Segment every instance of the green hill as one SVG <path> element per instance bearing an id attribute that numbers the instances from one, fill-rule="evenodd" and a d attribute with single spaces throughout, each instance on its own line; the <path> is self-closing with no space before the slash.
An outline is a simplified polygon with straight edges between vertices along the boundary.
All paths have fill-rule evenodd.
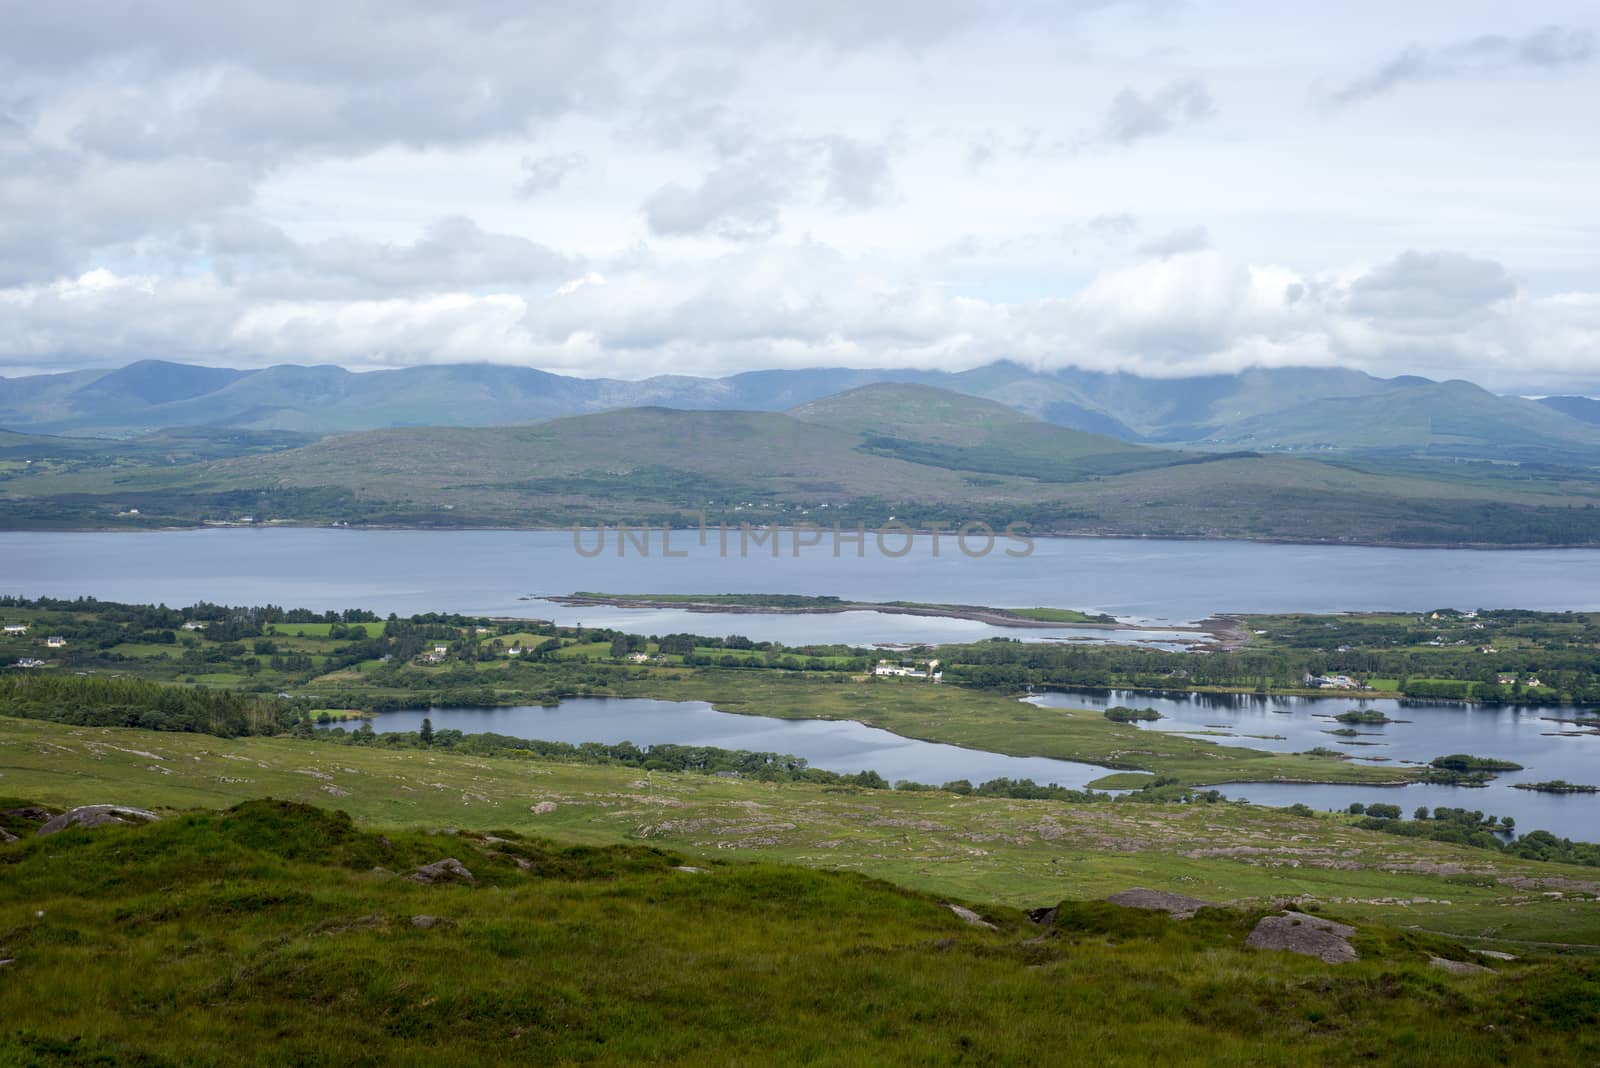
<path id="1" fill-rule="evenodd" d="M 1461 852 L 1276 812 L 1219 806 L 1229 828 L 1220 839 L 1181 807 L 1003 802 L 987 808 L 1016 832 L 961 839 L 950 824 L 982 826 L 979 801 L 896 792 L 884 812 L 857 794 L 775 793 L 765 784 L 728 784 L 702 776 L 659 776 L 663 792 L 642 793 L 627 769 L 590 769 L 591 789 L 560 805 L 528 806 L 572 769 L 523 761 L 385 752 L 301 741 L 170 737 L 226 772 L 153 823 L 37 834 L 46 812 L 28 797 L 1 798 L 0 906 L 0 1064 L 753 1064 L 1342 1064 L 1404 1059 L 1409 1064 L 1592 1063 L 1600 1051 L 1600 966 L 1584 955 L 1590 927 L 1561 929 L 1569 905 L 1528 896 L 1478 876 L 1454 881 L 1411 858 Z M 1034 913 L 992 899 L 1015 888 L 974 879 L 972 896 L 913 890 L 841 868 L 868 851 L 814 848 L 805 866 L 772 862 L 751 823 L 785 836 L 822 809 L 897 856 L 930 835 L 1010 849 L 1030 883 L 1058 888 Z M 1283 906 L 1260 898 L 1203 908 L 1187 919 L 1091 899 L 1120 878 L 1150 877 L 1187 887 L 1225 868 L 1239 881 L 1281 880 L 1388 900 L 1341 905 L 1302 901 L 1297 908 L 1355 926 L 1348 963 L 1247 945 L 1251 929 Z M 277 774 L 309 793 L 333 778 L 326 767 L 364 796 L 380 782 L 412 816 L 369 823 L 307 803 L 252 798 L 218 811 L 206 798 L 259 774 Z M 1460 940 L 1371 918 L 1374 911 L 1412 922 L 1397 893 L 1430 918 L 1456 909 L 1458 925 L 1517 923 L 1516 960 L 1483 958 Z M 128 755 L 150 744 L 150 733 L 52 730 L 69 749 L 102 747 L 123 779 L 138 771 L 141 790 L 173 790 Z M 1261 854 L 1351 858 L 1335 839 L 1363 857 L 1290 877 L 1259 866 Z M 748 794 L 712 819 L 676 799 L 689 786 Z M 734 853 L 616 838 L 736 836 Z M 1195 841 L 1234 841 L 1266 844 L 1186 858 Z M 461 814 L 450 830 L 418 812 L 416 799 Z M 565 843 L 529 829 L 552 816 L 568 827 Z M 1529 886 L 1568 870 L 1521 862 Z M 1175 821 L 1202 836 L 1148 845 Z M 480 813 L 486 788 L 506 793 L 503 814 Z M 937 860 L 901 857 L 908 874 Z M 627 831 L 618 814 L 660 831 Z M 1137 841 L 1106 836 L 1124 823 Z"/>
<path id="2" fill-rule="evenodd" d="M 120 369 L 0 379 L 0 427 L 37 433 L 135 436 L 164 428 L 195 426 L 324 434 L 396 427 L 517 425 L 615 409 L 662 406 L 685 410 L 800 412 L 827 397 L 874 384 L 918 385 L 989 400 L 1045 422 L 1129 442 L 1182 447 L 1390 453 L 1400 455 L 1534 460 L 1585 465 L 1600 465 L 1600 431 L 1585 398 L 1549 398 L 1540 403 L 1493 395 L 1462 383 L 1407 377 L 1384 379 L 1341 368 L 1255 368 L 1232 374 L 1163 379 L 1069 368 L 1045 372 L 1004 360 L 959 373 L 907 370 L 827 368 L 755 371 L 718 379 L 666 375 L 639 381 L 573 378 L 528 368 L 481 364 L 453 364 L 356 373 L 337 367 L 282 365 L 256 370 L 197 367 L 160 361 L 142 361 Z"/>
<path id="3" fill-rule="evenodd" d="M 1600 459 L 1600 429 L 1537 402 L 1496 396 L 1464 381 L 1437 383 L 1420 381 L 1359 397 L 1329 398 L 1236 421 L 1212 430 L 1202 443 L 1209 446 L 1362 452 L 1507 460 L 1569 462 Z"/>
<path id="4" fill-rule="evenodd" d="M 122 463 L 10 468 L 0 473 L 0 494 L 10 526 L 194 523 L 243 519 L 463 526 L 561 526 L 573 523 L 694 521 L 699 514 L 730 523 L 864 522 L 1025 524 L 1036 533 L 1123 534 L 1447 544 L 1591 544 L 1600 541 L 1599 481 L 1584 472 L 1465 464 L 1323 462 L 1245 452 L 1180 452 L 1137 446 L 1032 419 L 996 403 L 911 384 L 872 385 L 781 413 L 630 408 L 516 427 L 387 429 L 327 438 L 303 447 L 188 463 L 157 463 L 131 455 Z"/>

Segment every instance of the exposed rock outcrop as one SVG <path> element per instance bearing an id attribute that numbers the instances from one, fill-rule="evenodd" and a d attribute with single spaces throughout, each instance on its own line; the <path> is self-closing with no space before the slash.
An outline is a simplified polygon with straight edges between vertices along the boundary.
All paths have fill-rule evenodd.
<path id="1" fill-rule="evenodd" d="M 1348 940 L 1357 932 L 1354 927 L 1323 918 L 1290 911 L 1283 914 L 1262 918 L 1246 939 L 1246 944 L 1256 949 L 1271 950 L 1284 950 L 1314 957 L 1331 964 L 1350 962 L 1359 959 L 1357 952 Z"/>
<path id="2" fill-rule="evenodd" d="M 997 930 L 996 925 L 984 919 L 977 913 L 972 910 L 956 904 L 945 904 L 951 911 L 964 922 L 971 926 L 991 930 Z"/>
<path id="3" fill-rule="evenodd" d="M 1492 969 L 1470 962 L 1452 960 L 1431 955 L 1429 962 L 1430 966 L 1457 975 L 1492 974 Z"/>
<path id="4" fill-rule="evenodd" d="M 474 883 L 476 878 L 457 858 L 445 858 L 438 861 L 419 867 L 407 877 L 413 881 L 427 885 L 453 882 Z"/>
<path id="5" fill-rule="evenodd" d="M 112 805 L 89 805 L 75 808 L 54 817 L 44 824 L 36 833 L 40 836 L 52 835 L 74 826 L 88 828 L 106 825 L 137 825 L 160 820 L 159 815 L 150 811 L 128 806 Z"/>
<path id="6" fill-rule="evenodd" d="M 1189 919 L 1202 908 L 1216 907 L 1214 903 L 1176 893 L 1139 888 L 1135 888 L 1109 896 L 1106 900 L 1110 903 L 1126 907 L 1166 912 L 1175 919 Z"/>

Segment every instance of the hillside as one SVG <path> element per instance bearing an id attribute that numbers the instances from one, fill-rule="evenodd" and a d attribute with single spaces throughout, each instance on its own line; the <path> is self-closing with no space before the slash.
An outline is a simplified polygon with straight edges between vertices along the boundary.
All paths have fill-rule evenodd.
<path id="1" fill-rule="evenodd" d="M 1548 398 L 1542 404 L 1498 396 L 1460 382 L 1438 383 L 1411 377 L 1385 379 L 1338 368 L 1250 369 L 1237 374 L 1163 379 L 1067 368 L 1046 373 L 1004 360 L 964 372 L 823 368 L 747 372 L 720 379 L 665 375 L 641 381 L 573 378 L 527 368 L 458 363 L 355 374 L 337 367 L 284 365 L 245 371 L 145 361 L 118 370 L 0 379 L 0 427 L 35 433 L 132 435 L 196 425 L 323 434 L 395 427 L 513 425 L 621 408 L 661 406 L 690 410 L 786 411 L 847 390 L 874 384 L 921 385 L 990 400 L 1049 423 L 1137 443 L 1186 447 L 1356 451 L 1475 458 L 1508 448 L 1494 459 L 1531 459 L 1588 465 L 1600 463 L 1600 431 L 1577 398 Z"/>
<path id="2" fill-rule="evenodd" d="M 1300 406 L 1255 416 L 1210 429 L 1203 444 L 1212 446 L 1382 453 L 1506 460 L 1565 462 L 1581 461 L 1600 445 L 1600 429 L 1532 401 L 1496 396 L 1461 380 L 1441 383 L 1419 381 L 1359 397 L 1322 399 Z"/>
<path id="3" fill-rule="evenodd" d="M 0 800 L 0 885 L 0 1059 L 10 1063 L 744 1063 L 771 1058 L 845 1064 L 1020 1063 L 1372 1063 L 1405 1048 L 1407 1064 L 1590 1063 L 1598 1054 L 1594 923 L 1586 918 L 1593 870 L 1500 859 L 1475 850 L 1357 830 L 1339 819 L 1244 807 L 980 800 L 918 791 L 840 791 L 615 768 L 302 741 L 75 728 L 0 718 L 10 795 Z M 1355 960 L 1338 963 L 1247 944 L 1249 932 L 1291 900 L 1302 915 L 1350 923 Z M 46 816 L 105 795 L 155 810 L 156 822 L 38 834 Z M 1168 887 L 1206 906 L 1187 919 L 1097 900 L 1136 887 Z"/>
<path id="4" fill-rule="evenodd" d="M 1539 399 L 1538 403 L 1589 424 L 1600 424 L 1600 400 L 1584 396 L 1556 396 Z"/>
<path id="5" fill-rule="evenodd" d="M 1599 481 L 1568 470 L 1532 471 L 1488 465 L 1351 464 L 1245 453 L 1185 453 L 1132 445 L 1031 419 L 1002 405 L 916 385 L 873 385 L 782 413 L 630 409 L 564 418 L 525 427 L 388 429 L 327 438 L 300 448 L 185 463 L 15 465 L 0 475 L 0 494 L 11 527 L 189 524 L 206 521 L 293 521 L 465 526 L 552 526 L 599 522 L 714 522 L 879 524 L 893 516 L 912 524 L 1023 523 L 1036 533 L 1135 534 L 1417 544 L 1594 544 L 1600 537 Z"/>

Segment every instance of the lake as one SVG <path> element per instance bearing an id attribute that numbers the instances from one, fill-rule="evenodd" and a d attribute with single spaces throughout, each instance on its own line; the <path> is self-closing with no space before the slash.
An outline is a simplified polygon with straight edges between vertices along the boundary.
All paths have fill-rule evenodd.
<path id="1" fill-rule="evenodd" d="M 1398 804 L 1408 818 L 1416 806 L 1466 808 L 1515 818 L 1519 831 L 1542 829 L 1579 840 L 1596 840 L 1600 795 L 1555 795 L 1512 789 L 1514 783 L 1563 779 L 1570 782 L 1600 784 L 1600 736 L 1558 721 L 1581 713 L 1573 708 L 1500 707 L 1378 699 L 1200 694 L 1157 695 L 1137 692 L 1069 690 L 1035 695 L 1026 700 L 1040 707 L 1103 708 L 1113 705 L 1155 708 L 1164 719 L 1138 725 L 1143 729 L 1192 734 L 1217 743 L 1278 752 L 1301 752 L 1320 746 L 1343 751 L 1359 762 L 1414 766 L 1453 752 L 1500 758 L 1523 764 L 1524 770 L 1501 773 L 1485 788 L 1420 784 L 1392 787 L 1279 784 L 1240 784 L 1218 787 L 1226 796 L 1272 805 L 1303 803 L 1319 809 L 1345 809 L 1351 802 Z M 1360 735 L 1346 738 L 1324 732 L 1346 727 L 1332 717 L 1359 707 L 1373 709 L 1399 722 L 1382 725 L 1353 725 Z"/>
<path id="2" fill-rule="evenodd" d="M 1133 539 L 1037 538 L 1032 555 L 968 557 L 950 547 L 948 535 L 936 557 L 929 537 L 918 538 L 904 557 L 881 555 L 869 535 L 863 558 L 848 548 L 836 558 L 827 544 L 794 556 L 786 542 L 781 556 L 721 554 L 714 536 L 702 547 L 692 532 L 673 540 L 686 557 L 664 558 L 658 540 L 650 554 L 581 556 L 570 531 L 362 531 L 320 528 L 264 528 L 132 533 L 0 533 L 0 594 L 86 596 L 130 602 L 272 604 L 321 610 L 362 607 L 384 614 L 444 611 L 478 615 L 527 616 L 653 633 L 739 634 L 788 644 L 965 641 L 995 636 L 1104 640 L 1106 633 L 1067 627 L 1044 630 L 999 628 L 969 621 L 867 613 L 776 615 L 563 607 L 525 598 L 587 591 L 614 593 L 784 593 L 1017 607 L 1056 606 L 1104 613 L 1150 625 L 1150 633 L 1117 635 L 1118 640 L 1171 641 L 1160 626 L 1194 621 L 1216 613 L 1506 607 L 1558 610 L 1600 609 L 1600 550 L 1470 551 Z"/>
<path id="3" fill-rule="evenodd" d="M 1408 817 L 1418 805 L 1458 807 L 1514 817 L 1520 833 L 1540 828 L 1578 840 L 1594 840 L 1600 795 L 1550 795 L 1510 789 L 1510 783 L 1561 778 L 1575 782 L 1599 782 L 1600 736 L 1552 737 L 1551 733 L 1575 728 L 1544 718 L 1571 714 L 1570 710 L 1494 709 L 1333 698 L 1260 698 L 1228 695 L 1153 695 L 1130 692 L 1066 691 L 1035 695 L 1027 701 L 1041 707 L 1102 708 L 1115 704 L 1157 708 L 1166 718 L 1140 728 L 1197 734 L 1219 744 L 1291 752 L 1327 745 L 1376 764 L 1378 756 L 1405 767 L 1461 751 L 1522 762 L 1524 771 L 1504 773 L 1485 789 L 1420 784 L 1398 787 L 1285 784 L 1234 784 L 1217 787 L 1228 798 L 1280 806 L 1301 802 L 1316 808 L 1343 810 L 1353 801 L 1398 803 Z M 936 785 L 964 777 L 975 784 L 1001 776 L 1080 788 L 1112 771 L 1096 765 L 1039 757 L 1015 757 L 907 738 L 851 721 L 787 720 L 717 711 L 707 703 L 628 698 L 571 698 L 555 706 L 386 711 L 370 721 L 378 733 L 417 731 L 426 716 L 437 728 L 564 742 L 700 745 L 802 756 L 813 766 L 843 773 L 873 769 L 892 782 L 903 779 Z M 1344 726 L 1330 717 L 1354 707 L 1369 707 L 1406 722 L 1358 727 L 1364 747 L 1322 732 Z"/>
<path id="4" fill-rule="evenodd" d="M 583 742 L 698 745 L 803 756 L 813 767 L 844 773 L 874 770 L 890 781 L 909 780 L 936 785 L 964 778 L 976 785 L 993 778 L 1030 778 L 1039 783 L 1079 787 L 1108 773 L 1106 768 L 1063 760 L 1009 756 L 907 738 L 852 721 L 788 720 L 721 712 L 704 703 L 631 698 L 570 698 L 553 707 L 460 708 L 385 712 L 370 720 L 379 733 L 417 731 L 425 716 L 436 728 L 579 744 Z"/>

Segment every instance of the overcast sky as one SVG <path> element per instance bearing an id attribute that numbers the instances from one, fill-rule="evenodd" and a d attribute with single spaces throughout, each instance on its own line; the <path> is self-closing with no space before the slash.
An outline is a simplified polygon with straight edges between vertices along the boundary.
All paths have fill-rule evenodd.
<path id="1" fill-rule="evenodd" d="M 1594 0 L 1266 3 L 900 0 L 626 3 L 481 2 L 0 0 L 0 374 L 115 365 L 146 357 L 235 366 L 331 362 L 355 369 L 480 360 L 615 377 L 827 365 L 965 368 L 1001 359 L 1171 375 L 1285 364 L 1340 364 L 1379 373 L 1471 378 L 1499 390 L 1600 392 L 1600 17 Z"/>

